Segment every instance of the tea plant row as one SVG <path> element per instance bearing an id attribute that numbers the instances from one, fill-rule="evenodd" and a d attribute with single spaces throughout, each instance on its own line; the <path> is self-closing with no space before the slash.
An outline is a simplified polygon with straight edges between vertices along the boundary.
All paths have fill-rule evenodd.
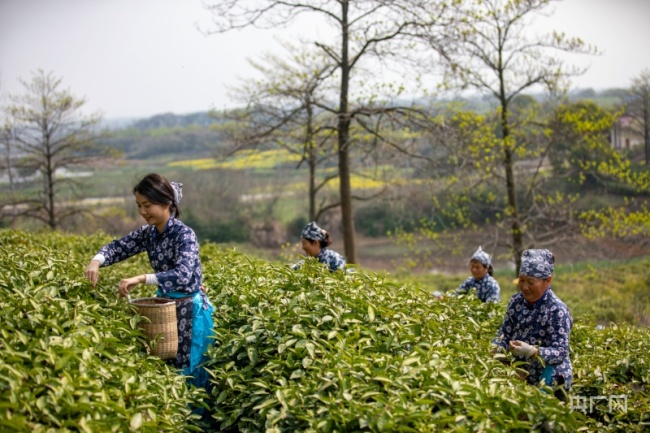
<path id="1" fill-rule="evenodd" d="M 2 323 L 0 345 L 0 431 L 176 431 L 209 430 L 263 432 L 311 431 L 316 432 L 371 431 L 455 432 L 539 431 L 546 425 L 557 431 L 643 431 L 650 422 L 649 373 L 650 333 L 647 328 L 614 325 L 598 331 L 576 316 L 570 349 L 574 367 L 573 399 L 566 403 L 519 380 L 515 366 L 506 366 L 489 355 L 490 342 L 503 316 L 506 304 L 484 304 L 472 296 L 439 299 L 409 282 L 394 283 L 387 275 L 359 272 L 351 274 L 331 273 L 317 264 L 308 264 L 299 271 L 239 254 L 235 250 L 212 244 L 202 245 L 202 259 L 208 295 L 215 307 L 215 343 L 206 366 L 211 378 L 209 392 L 187 388 L 185 379 L 157 358 L 148 356 L 144 337 L 138 329 L 138 319 L 125 301 L 117 298 L 117 282 L 127 274 L 146 272 L 149 266 L 144 255 L 102 270 L 99 287 L 93 289 L 81 277 L 86 262 L 108 238 L 99 234 L 88 238 L 54 233 L 38 234 L 1 230 L 0 235 L 0 278 Z M 608 396 L 626 396 L 626 410 L 619 404 L 609 408 Z M 131 296 L 151 296 L 154 289 L 140 286 Z M 207 414 L 201 422 L 191 411 L 205 405 Z M 574 405 L 580 401 L 594 402 L 588 411 Z"/>

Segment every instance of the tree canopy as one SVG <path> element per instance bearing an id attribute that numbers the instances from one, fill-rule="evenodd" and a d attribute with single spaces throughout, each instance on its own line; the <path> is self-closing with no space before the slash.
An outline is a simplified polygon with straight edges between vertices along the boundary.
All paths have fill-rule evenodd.
<path id="1" fill-rule="evenodd" d="M 6 141 L 14 153 L 15 157 L 9 170 L 19 169 L 23 175 L 33 175 L 41 179 L 41 189 L 33 192 L 12 190 L 13 196 L 6 199 L 19 212 L 14 212 L 14 216 L 20 215 L 39 220 L 46 224 L 52 229 L 58 228 L 62 220 L 79 213 L 80 209 L 69 202 L 70 196 L 65 196 L 63 185 L 74 187 L 75 182 L 72 178 L 64 176 L 64 172 L 76 169 L 93 158 L 101 155 L 103 151 L 95 143 L 100 134 L 98 126 L 102 118 L 98 115 L 84 115 L 81 110 L 85 103 L 85 99 L 76 97 L 68 90 L 62 88 L 62 79 L 49 72 L 39 70 L 33 73 L 30 81 L 21 80 L 26 93 L 18 95 L 10 95 L 11 104 L 3 108 L 7 118 L 5 131 L 11 131 Z"/>

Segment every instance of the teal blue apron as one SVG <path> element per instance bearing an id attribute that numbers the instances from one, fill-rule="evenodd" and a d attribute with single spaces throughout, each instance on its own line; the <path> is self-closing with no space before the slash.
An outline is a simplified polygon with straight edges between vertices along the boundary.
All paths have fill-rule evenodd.
<path id="1" fill-rule="evenodd" d="M 208 380 L 208 375 L 201 364 L 207 360 L 206 352 L 209 346 L 212 344 L 213 326 L 212 314 L 214 310 L 213 306 L 208 302 L 208 308 L 204 310 L 202 297 L 200 291 L 192 295 L 181 292 L 175 292 L 163 293 L 159 288 L 156 296 L 174 299 L 186 298 L 189 296 L 193 296 L 192 325 L 190 356 L 189 366 L 185 367 L 182 371 L 184 375 L 188 376 L 188 384 L 192 384 L 198 387 L 206 387 Z"/>
<path id="2" fill-rule="evenodd" d="M 545 384 L 548 386 L 552 386 L 553 382 L 553 376 L 555 369 L 555 367 L 550 365 L 546 365 L 541 374 L 541 379 L 544 379 Z"/>

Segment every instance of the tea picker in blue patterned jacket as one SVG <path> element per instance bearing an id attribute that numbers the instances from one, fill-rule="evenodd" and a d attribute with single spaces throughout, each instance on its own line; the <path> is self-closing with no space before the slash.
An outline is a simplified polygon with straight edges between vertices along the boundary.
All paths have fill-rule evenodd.
<path id="1" fill-rule="evenodd" d="M 493 276 L 493 271 L 491 257 L 487 252 L 483 251 L 480 245 L 469 260 L 469 265 L 472 276 L 468 277 L 455 291 L 450 294 L 454 295 L 463 294 L 474 289 L 478 298 L 484 302 L 500 302 L 500 288 L 498 283 Z"/>
<path id="2" fill-rule="evenodd" d="M 328 248 L 331 243 L 330 236 L 328 232 L 320 227 L 313 221 L 307 224 L 303 229 L 301 233 L 301 245 L 303 250 L 307 256 L 316 258 L 319 262 L 324 264 L 332 271 L 341 270 L 345 270 L 346 261 L 340 254 Z M 291 266 L 294 270 L 299 269 L 302 264 L 304 264 L 304 259 Z"/>
<path id="3" fill-rule="evenodd" d="M 153 285 L 157 287 L 157 296 L 175 300 L 178 325 L 178 352 L 175 359 L 170 360 L 171 364 L 182 370 L 183 374 L 193 377 L 187 381 L 197 386 L 207 386 L 207 374 L 203 368 L 198 366 L 205 360 L 205 353 L 211 342 L 213 324 L 212 317 L 213 307 L 202 289 L 202 268 L 199 256 L 199 244 L 193 230 L 177 219 L 180 215 L 179 203 L 182 197 L 182 184 L 171 182 L 159 174 L 151 173 L 140 180 L 133 189 L 138 212 L 147 223 L 119 240 L 114 240 L 100 249 L 87 266 L 84 275 L 95 288 L 99 277 L 99 268 L 115 264 L 142 252 L 146 252 L 154 272 L 125 278 L 120 281 L 118 290 L 121 296 L 127 296 L 130 290 L 139 284 Z"/>
<path id="4" fill-rule="evenodd" d="M 554 255 L 547 249 L 531 249 L 523 251 L 518 281 L 520 292 L 513 295 L 509 302 L 503 322 L 493 342 L 497 351 L 510 351 L 518 361 L 526 361 L 525 369 L 527 373 L 526 380 L 531 385 L 544 384 L 555 388 L 555 395 L 562 400 L 566 401 L 566 392 L 570 389 L 572 381 L 572 368 L 569 352 L 570 334 L 573 322 L 569 309 L 556 295 L 551 288 L 551 282 L 554 269 Z"/>

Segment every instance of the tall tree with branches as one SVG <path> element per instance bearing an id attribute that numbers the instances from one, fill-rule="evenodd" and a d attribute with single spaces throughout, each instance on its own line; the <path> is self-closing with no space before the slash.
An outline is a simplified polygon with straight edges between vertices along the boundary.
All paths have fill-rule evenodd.
<path id="1" fill-rule="evenodd" d="M 61 171 L 74 168 L 88 162 L 90 158 L 98 156 L 101 152 L 96 143 L 99 133 L 98 127 L 101 120 L 99 115 L 84 116 L 79 111 L 85 103 L 85 99 L 74 97 L 69 90 L 61 88 L 62 80 L 52 73 L 39 70 L 32 74 L 31 81 L 21 80 L 26 93 L 19 95 L 9 95 L 10 105 L 3 108 L 8 120 L 12 127 L 10 141 L 18 159 L 15 165 L 25 171 L 30 171 L 39 177 L 40 185 L 36 196 L 23 196 L 20 201 L 21 207 L 20 216 L 32 218 L 42 221 L 53 230 L 59 228 L 61 221 L 82 211 L 69 203 L 62 206 L 63 196 L 74 187 L 73 179 L 61 177 Z"/>
<path id="2" fill-rule="evenodd" d="M 228 0 L 217 2 L 209 6 L 216 28 L 215 33 L 252 26 L 267 28 L 287 25 L 302 14 L 313 14 L 322 18 L 336 30 L 336 37 L 332 41 L 319 40 L 314 42 L 331 60 L 336 67 L 339 80 L 337 103 L 324 105 L 320 108 L 334 114 L 337 119 L 336 131 L 337 139 L 336 149 L 338 164 L 339 188 L 345 255 L 349 263 L 356 263 L 355 233 L 353 220 L 350 152 L 354 142 L 350 129 L 357 116 L 361 116 L 364 111 L 356 109 L 349 101 L 355 83 L 353 79 L 359 75 L 363 63 L 370 59 L 399 54 L 401 50 L 391 44 L 401 40 L 414 32 L 414 28 L 430 26 L 439 22 L 440 16 L 446 12 L 442 2 L 423 2 L 416 0 L 373 0 L 365 1 L 343 0 Z M 375 62 L 374 66 L 379 70 L 380 64 Z"/>
<path id="3" fill-rule="evenodd" d="M 435 35 L 426 37 L 434 50 L 442 56 L 447 82 L 450 86 L 465 89 L 475 89 L 492 97 L 497 106 L 497 138 L 495 151 L 501 155 L 496 161 L 503 175 L 506 204 L 503 215 L 509 227 L 510 239 L 509 245 L 518 272 L 521 254 L 524 249 L 526 227 L 522 217 L 525 212 L 520 208 L 517 178 L 515 174 L 515 161 L 523 158 L 527 148 L 531 149 L 523 135 L 517 136 L 512 117 L 512 102 L 525 92 L 540 87 L 555 93 L 559 88 L 562 79 L 583 72 L 575 68 L 567 67 L 558 56 L 559 52 L 582 53 L 594 53 L 594 49 L 578 38 L 568 38 L 559 32 L 543 36 L 529 36 L 525 29 L 535 15 L 544 11 L 555 0 L 469 0 L 462 3 L 456 25 L 452 27 L 444 40 Z"/>
<path id="4" fill-rule="evenodd" d="M 262 75 L 262 79 L 249 79 L 241 86 L 233 90 L 234 99 L 244 104 L 244 108 L 226 111 L 223 116 L 231 122 L 224 129 L 232 145 L 227 149 L 228 155 L 243 150 L 264 148 L 272 143 L 299 157 L 297 169 L 306 163 L 308 170 L 308 204 L 310 220 L 318 220 L 323 213 L 340 205 L 338 199 L 328 203 L 325 196 L 318 202 L 319 194 L 338 174 L 336 170 L 320 170 L 334 158 L 332 141 L 335 137 L 336 118 L 319 107 L 326 103 L 326 97 L 335 68 L 322 53 L 307 50 L 302 46 L 286 43 L 284 47 L 287 54 L 283 56 L 268 54 L 260 61 L 250 61 L 253 67 Z"/>

